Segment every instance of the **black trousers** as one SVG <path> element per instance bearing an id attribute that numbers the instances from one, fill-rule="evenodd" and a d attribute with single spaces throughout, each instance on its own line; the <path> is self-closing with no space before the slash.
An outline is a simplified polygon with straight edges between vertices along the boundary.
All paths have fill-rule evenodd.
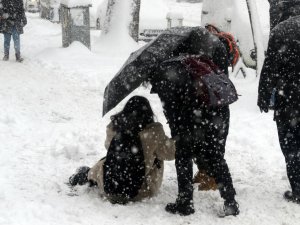
<path id="1" fill-rule="evenodd" d="M 274 119 L 276 120 L 279 139 L 281 149 L 285 158 L 288 178 L 293 192 L 300 195 L 300 114 L 298 110 L 291 110 L 289 114 L 291 115 L 287 115 L 287 113 L 281 113 Z"/>
<path id="2" fill-rule="evenodd" d="M 218 185 L 221 197 L 227 200 L 233 200 L 236 193 L 232 183 L 231 175 L 227 164 L 224 158 L 226 141 L 229 127 L 229 119 L 230 115 L 229 111 L 229 107 L 222 107 L 224 108 L 214 110 L 210 109 L 203 109 L 199 115 L 201 118 L 196 119 L 201 123 L 195 123 L 176 137 L 176 148 L 175 161 L 178 183 L 178 198 L 182 198 L 189 201 L 193 199 L 193 188 L 192 184 L 193 172 L 193 157 L 197 165 L 202 168 L 204 167 L 210 176 L 214 177 Z"/>

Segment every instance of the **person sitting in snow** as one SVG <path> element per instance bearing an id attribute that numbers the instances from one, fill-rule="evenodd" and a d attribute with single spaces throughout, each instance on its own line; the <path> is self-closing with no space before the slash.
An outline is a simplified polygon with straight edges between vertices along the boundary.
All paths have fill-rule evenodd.
<path id="1" fill-rule="evenodd" d="M 97 162 L 92 168 L 86 167 L 80 167 L 76 174 L 72 175 L 69 180 L 70 185 L 74 186 L 78 184 L 81 185 L 88 183 L 98 186 L 100 193 L 107 197 L 113 203 L 119 203 L 124 204 L 130 201 L 136 201 L 156 195 L 162 183 L 164 167 L 164 160 L 174 160 L 175 154 L 175 144 L 174 140 L 168 138 L 165 134 L 162 124 L 154 121 L 154 115 L 148 100 L 140 96 L 133 96 L 126 104 L 123 110 L 117 114 L 111 117 L 111 121 L 107 127 L 105 146 L 108 151 L 106 157 Z"/>
<path id="2" fill-rule="evenodd" d="M 0 14 L 0 32 L 4 34 L 4 55 L 3 60 L 5 61 L 9 60 L 9 54 L 11 38 L 12 37 L 14 42 L 16 61 L 21 62 L 24 60 L 21 56 L 20 49 L 20 34 L 23 34 L 23 27 L 27 24 L 27 20 L 25 14 L 23 2 L 23 0 L 0 0 Z"/>
<path id="3" fill-rule="evenodd" d="M 258 92 L 258 106 L 262 112 L 268 112 L 270 108 L 271 96 L 275 89 L 274 119 L 277 125 L 278 135 L 281 149 L 285 158 L 288 177 L 292 190 L 284 192 L 284 199 L 300 204 L 300 0 L 279 0 L 276 5 L 270 5 L 277 8 L 272 10 L 278 11 L 277 15 L 278 19 L 274 25 L 274 27 L 271 31 L 267 52 L 260 78 Z"/>

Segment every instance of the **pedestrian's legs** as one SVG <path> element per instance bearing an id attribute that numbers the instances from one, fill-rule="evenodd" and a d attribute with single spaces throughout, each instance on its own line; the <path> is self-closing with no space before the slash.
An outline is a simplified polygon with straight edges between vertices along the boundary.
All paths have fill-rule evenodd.
<path id="1" fill-rule="evenodd" d="M 16 61 L 21 62 L 23 61 L 23 58 L 21 57 L 20 48 L 20 35 L 17 31 L 15 27 L 12 30 L 12 34 L 14 42 L 15 52 L 16 57 Z"/>
<path id="2" fill-rule="evenodd" d="M 212 153 L 209 149 L 204 151 L 201 155 L 197 156 L 197 160 L 196 162 L 205 162 L 207 170 L 208 175 L 214 178 L 218 186 L 218 188 L 220 192 L 221 197 L 226 201 L 233 201 L 235 197 L 236 193 L 233 184 L 231 176 L 226 160 L 224 159 L 224 155 L 221 153 Z M 200 160 L 198 160 L 199 156 Z"/>
<path id="3" fill-rule="evenodd" d="M 233 200 L 236 193 L 234 188 L 230 172 L 226 161 L 224 158 L 226 141 L 228 133 L 229 127 L 229 119 L 230 113 L 228 107 L 222 107 L 224 108 L 214 110 L 210 110 L 206 111 L 207 120 L 208 122 L 203 127 L 205 134 L 205 140 L 203 144 L 202 149 L 197 155 L 196 162 L 204 163 L 208 170 L 209 175 L 215 178 L 217 184 L 220 192 L 221 197 L 228 201 Z"/>
<path id="4" fill-rule="evenodd" d="M 294 123 L 282 117 L 276 120 L 280 145 L 285 158 L 287 171 L 287 175 L 292 189 L 292 192 L 300 196 L 300 125 L 299 121 Z"/>
<path id="5" fill-rule="evenodd" d="M 181 215 L 188 215 L 194 213 L 193 196 L 193 187 L 192 183 L 193 173 L 192 148 L 192 144 L 185 140 L 186 139 L 182 136 L 179 138 L 177 138 L 176 143 L 175 162 L 177 175 L 178 187 L 178 196 L 175 203 L 169 203 L 166 207 L 166 211 L 173 213 L 178 213 Z"/>
<path id="6" fill-rule="evenodd" d="M 203 111 L 206 123 L 202 125 L 202 131 L 205 135 L 205 140 L 200 143 L 201 147 L 196 153 L 196 163 L 204 163 L 210 176 L 214 177 L 219 189 L 221 197 L 225 200 L 224 205 L 224 216 L 234 215 L 234 216 L 239 214 L 239 208 L 238 204 L 235 200 L 235 196 L 236 194 L 229 169 L 225 159 L 224 158 L 225 150 L 225 146 L 229 128 L 229 107 L 225 107 L 213 110 L 209 109 Z"/>
<path id="7" fill-rule="evenodd" d="M 16 54 L 20 54 L 20 35 L 17 31 L 15 27 L 13 27 L 12 31 L 12 35 L 14 43 L 15 52 Z"/>
<path id="8" fill-rule="evenodd" d="M 11 38 L 11 34 L 9 33 L 4 33 L 4 56 L 6 56 L 8 60 L 9 55 L 10 45 Z"/>
<path id="9" fill-rule="evenodd" d="M 192 201 L 193 199 L 193 187 L 192 183 L 193 173 L 193 165 L 191 149 L 189 149 L 189 143 L 183 142 L 185 141 L 180 141 L 180 140 L 176 142 L 176 144 L 175 163 L 177 175 L 178 185 L 178 197 L 183 199 L 183 198 L 187 200 L 188 201 Z"/>

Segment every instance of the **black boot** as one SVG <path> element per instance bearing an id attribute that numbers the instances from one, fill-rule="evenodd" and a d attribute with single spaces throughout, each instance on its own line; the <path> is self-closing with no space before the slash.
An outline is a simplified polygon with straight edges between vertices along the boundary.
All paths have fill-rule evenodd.
<path id="1" fill-rule="evenodd" d="M 8 53 L 6 54 L 5 52 L 3 59 L 3 61 L 8 61 L 9 59 L 9 54 Z"/>
<path id="2" fill-rule="evenodd" d="M 69 184 L 72 186 L 74 186 L 78 184 L 79 185 L 83 185 L 87 183 L 88 183 L 88 173 L 90 169 L 89 167 L 85 166 L 78 168 L 75 174 L 72 175 L 69 179 Z"/>
<path id="3" fill-rule="evenodd" d="M 222 217 L 229 216 L 236 216 L 238 215 L 240 211 L 239 210 L 239 205 L 234 199 L 229 201 L 227 199 L 224 203 L 223 210 L 224 215 L 223 213 Z"/>
<path id="4" fill-rule="evenodd" d="M 19 62 L 23 62 L 24 59 L 22 58 L 20 53 L 16 53 L 15 56 L 16 54 L 16 61 Z"/>
<path id="5" fill-rule="evenodd" d="M 284 194 L 284 199 L 290 202 L 290 201 L 295 203 L 300 204 L 300 194 L 293 193 L 292 191 L 286 191 Z"/>
<path id="6" fill-rule="evenodd" d="M 194 208 L 193 201 L 189 199 L 177 198 L 176 202 L 174 203 L 169 203 L 165 208 L 166 211 L 173 214 L 178 214 L 182 216 L 186 216 L 194 213 L 195 212 Z"/>

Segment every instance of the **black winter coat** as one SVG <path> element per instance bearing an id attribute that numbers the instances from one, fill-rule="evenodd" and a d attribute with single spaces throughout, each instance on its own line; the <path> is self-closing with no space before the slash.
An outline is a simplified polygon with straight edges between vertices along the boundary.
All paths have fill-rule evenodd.
<path id="1" fill-rule="evenodd" d="M 152 78 L 150 82 L 152 85 L 151 93 L 157 93 L 161 100 L 163 105 L 165 115 L 171 130 L 172 137 L 179 135 L 188 135 L 193 133 L 193 130 L 198 123 L 203 123 L 203 120 L 199 121 L 198 113 L 200 113 L 204 106 L 195 95 L 194 87 L 190 78 L 184 74 L 186 71 L 178 71 L 176 66 L 166 71 L 162 63 L 161 69 Z M 179 47 L 173 54 L 173 56 L 177 56 L 181 54 L 193 54 L 210 56 L 216 65 L 228 75 L 228 60 L 226 48 L 219 38 L 211 34 L 204 28 L 199 27 L 198 34 L 201 38 L 200 42 L 196 36 L 195 38 L 192 36 Z"/>
<path id="2" fill-rule="evenodd" d="M 295 16 L 300 15 L 300 0 L 268 0 L 270 4 L 270 29 L 272 30 L 276 25 L 285 20 L 291 17 Z"/>
<path id="3" fill-rule="evenodd" d="M 25 14 L 23 2 L 23 0 L 0 0 L 0 5 L 1 3 L 3 7 L 0 13 L 1 20 L 0 21 L 0 32 L 3 33 L 12 33 L 13 26 L 14 27 L 15 27 L 18 33 L 21 34 L 23 33 L 23 27 L 27 24 L 27 20 Z"/>
<path id="4" fill-rule="evenodd" d="M 269 106 L 271 95 L 274 88 L 276 88 L 275 111 L 275 117 L 283 113 L 288 117 L 292 115 L 295 110 L 300 110 L 300 15 L 289 19 L 279 24 L 271 31 L 267 53 L 261 74 L 258 92 L 258 106 L 263 109 L 267 109 Z"/>

